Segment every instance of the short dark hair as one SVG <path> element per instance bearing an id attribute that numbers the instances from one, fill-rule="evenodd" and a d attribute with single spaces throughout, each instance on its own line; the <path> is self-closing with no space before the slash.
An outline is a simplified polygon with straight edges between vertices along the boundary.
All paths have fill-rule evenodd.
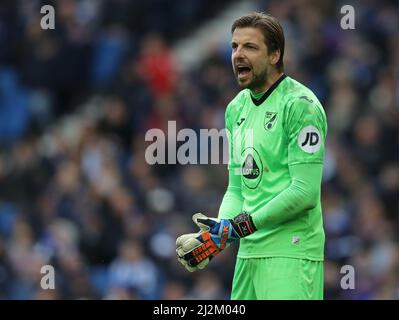
<path id="1" fill-rule="evenodd" d="M 231 30 L 232 34 L 236 28 L 240 28 L 251 27 L 259 29 L 263 33 L 266 45 L 271 52 L 278 51 L 280 52 L 280 56 L 279 60 L 276 65 L 279 72 L 282 72 L 284 67 L 283 61 L 285 42 L 284 33 L 283 29 L 277 19 L 269 14 L 256 12 L 243 16 L 234 21 Z"/>

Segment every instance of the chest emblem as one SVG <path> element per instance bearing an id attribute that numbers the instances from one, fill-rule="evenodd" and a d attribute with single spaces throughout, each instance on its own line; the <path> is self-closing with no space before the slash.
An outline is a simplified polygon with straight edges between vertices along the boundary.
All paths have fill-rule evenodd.
<path id="1" fill-rule="evenodd" d="M 276 122 L 277 116 L 277 112 L 271 112 L 267 111 L 265 115 L 264 126 L 266 130 L 271 130 Z"/>
<path id="2" fill-rule="evenodd" d="M 251 189 L 255 189 L 259 184 L 262 178 L 263 172 L 264 171 L 263 164 L 260 157 L 258 152 L 253 148 L 250 147 L 245 149 L 242 155 L 243 162 L 241 168 L 243 181 L 246 186 Z"/>

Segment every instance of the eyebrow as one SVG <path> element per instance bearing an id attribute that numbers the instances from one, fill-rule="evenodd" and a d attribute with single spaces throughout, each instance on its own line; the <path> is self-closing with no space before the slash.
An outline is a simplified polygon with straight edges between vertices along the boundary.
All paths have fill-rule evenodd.
<path id="1" fill-rule="evenodd" d="M 259 47 L 259 45 L 255 43 L 248 41 L 243 44 L 244 46 L 248 45 L 252 45 L 258 47 Z M 233 41 L 231 42 L 231 46 L 236 45 L 237 45 L 237 42 Z"/>

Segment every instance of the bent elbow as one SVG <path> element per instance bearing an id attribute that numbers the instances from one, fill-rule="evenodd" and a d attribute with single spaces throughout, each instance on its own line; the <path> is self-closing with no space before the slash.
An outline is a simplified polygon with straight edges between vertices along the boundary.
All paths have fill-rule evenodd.
<path id="1" fill-rule="evenodd" d="M 301 181 L 295 181 L 292 186 L 296 191 L 298 195 L 301 199 L 301 205 L 302 203 L 301 209 L 306 210 L 312 209 L 318 205 L 319 195 L 319 191 L 308 184 L 306 184 Z"/>
<path id="2" fill-rule="evenodd" d="M 313 190 L 313 187 L 306 195 L 306 199 L 305 201 L 306 207 L 305 209 L 309 210 L 314 208 L 318 205 L 319 201 L 319 193 L 317 190 Z"/>

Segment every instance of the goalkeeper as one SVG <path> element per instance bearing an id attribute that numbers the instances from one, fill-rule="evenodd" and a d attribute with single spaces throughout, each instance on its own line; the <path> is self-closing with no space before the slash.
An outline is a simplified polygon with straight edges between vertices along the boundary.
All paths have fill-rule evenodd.
<path id="1" fill-rule="evenodd" d="M 231 299 L 323 299 L 323 282 L 324 234 L 320 198 L 322 172 L 327 125 L 325 113 L 320 103 L 311 90 L 285 74 L 283 70 L 284 38 L 282 27 L 274 17 L 260 12 L 238 18 L 232 25 L 232 62 L 234 73 L 242 90 L 229 104 L 225 114 L 226 128 L 229 139 L 229 183 L 220 208 L 218 219 L 209 218 L 201 214 L 195 214 L 192 219 L 200 228 L 199 233 L 183 235 L 176 240 L 178 260 L 190 271 L 205 268 L 211 259 L 235 241 L 240 243 L 235 269 Z"/>

